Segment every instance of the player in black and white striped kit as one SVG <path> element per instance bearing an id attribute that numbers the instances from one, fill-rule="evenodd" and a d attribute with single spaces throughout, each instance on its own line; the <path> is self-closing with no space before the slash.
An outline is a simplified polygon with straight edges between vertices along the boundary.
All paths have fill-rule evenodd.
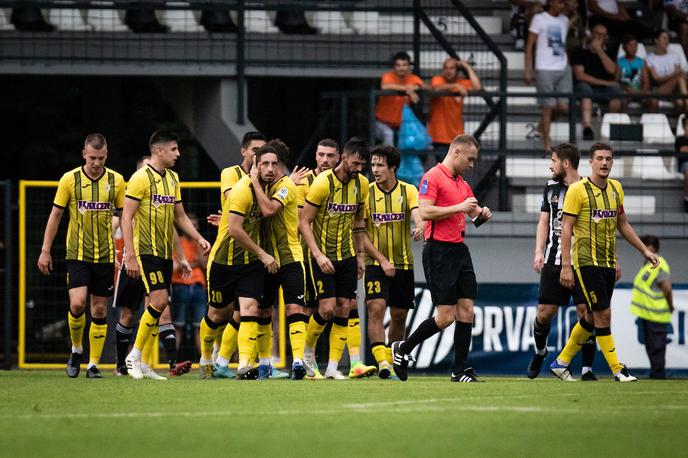
<path id="1" fill-rule="evenodd" d="M 567 306 L 572 296 L 580 319 L 585 316 L 586 304 L 583 292 L 575 287 L 573 291 L 561 285 L 559 281 L 561 268 L 561 252 L 560 241 L 562 226 L 564 200 L 568 187 L 581 179 L 577 171 L 581 155 L 573 144 L 562 143 L 552 148 L 550 169 L 553 175 L 545 187 L 542 200 L 540 217 L 537 228 L 534 262 L 534 269 L 541 275 L 539 289 L 537 312 L 534 322 L 535 353 L 527 369 L 527 376 L 532 379 L 538 376 L 543 362 L 547 354 L 547 339 L 550 332 L 552 319 L 556 316 L 559 306 Z M 582 353 L 583 365 L 581 380 L 597 380 L 591 368 L 596 347 L 594 335 L 583 346 Z"/>

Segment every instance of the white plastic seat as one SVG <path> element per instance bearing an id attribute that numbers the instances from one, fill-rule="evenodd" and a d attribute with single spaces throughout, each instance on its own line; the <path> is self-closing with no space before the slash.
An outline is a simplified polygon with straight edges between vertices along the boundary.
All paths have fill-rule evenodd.
<path id="1" fill-rule="evenodd" d="M 644 59 L 647 57 L 647 51 L 644 44 L 642 43 L 638 43 L 637 51 L 636 52 L 636 56 L 641 58 Z M 619 46 L 618 52 L 617 55 L 617 59 L 625 55 L 625 53 L 623 49 L 623 46 Z"/>
<path id="2" fill-rule="evenodd" d="M 647 143 L 674 143 L 674 136 L 668 121 L 666 115 L 659 113 L 646 113 L 641 116 L 640 122 L 643 126 L 643 141 Z"/>
<path id="3" fill-rule="evenodd" d="M 78 9 L 68 9 L 55 8 L 48 10 L 48 19 L 46 21 L 56 26 L 57 30 L 68 31 L 87 31 L 92 30 L 92 27 L 87 24 L 83 12 Z"/>
<path id="4" fill-rule="evenodd" d="M 129 30 L 127 26 L 123 23 L 122 17 L 123 11 L 112 9 L 86 9 L 86 23 L 93 28 L 94 31 L 101 32 L 128 32 Z M 110 6 L 113 2 L 93 2 L 94 4 L 98 4 Z"/>
<path id="5" fill-rule="evenodd" d="M 688 71 L 688 61 L 684 52 L 682 45 L 678 43 L 670 43 L 668 47 L 668 52 L 672 52 L 678 55 L 681 63 L 681 66 L 684 71 Z"/>
<path id="6" fill-rule="evenodd" d="M 342 13 L 338 11 L 316 11 L 313 15 L 313 25 L 318 28 L 320 33 L 325 34 L 353 34 L 354 30 L 347 24 Z"/>
<path id="7" fill-rule="evenodd" d="M 458 16 L 430 16 L 429 18 L 436 28 L 445 35 L 474 35 L 476 33 L 465 18 Z M 502 21 L 501 17 L 483 16 L 476 16 L 475 19 L 484 31 L 489 35 L 494 35 L 501 34 L 502 28 Z M 420 30 L 422 34 L 430 34 L 430 30 L 421 23 Z"/>
<path id="8" fill-rule="evenodd" d="M 389 34 L 390 30 L 382 31 L 379 23 L 380 15 L 378 12 L 370 11 L 361 11 L 359 12 L 353 12 L 350 17 L 350 27 L 358 34 L 367 34 L 372 35 L 385 34 Z"/>
<path id="9" fill-rule="evenodd" d="M 13 30 L 15 29 L 13 25 L 10 21 L 11 15 L 11 10 L 4 8 L 0 8 L 0 31 L 5 30 Z"/>
<path id="10" fill-rule="evenodd" d="M 192 10 L 175 10 L 169 9 L 161 11 L 161 22 L 168 27 L 170 32 L 203 32 L 204 28 L 199 23 Z M 188 6 L 188 3 L 184 2 L 168 2 L 168 5 L 184 6 Z"/>
<path id="11" fill-rule="evenodd" d="M 601 129 L 601 138 L 608 140 L 610 135 L 610 124 L 631 124 L 630 116 L 626 113 L 605 113 L 602 120 Z"/>
<path id="12" fill-rule="evenodd" d="M 669 180 L 674 178 L 676 169 L 675 158 L 668 158 L 668 165 L 662 156 L 642 155 L 644 156 L 637 156 L 633 158 L 632 173 L 633 177 L 645 180 L 649 179 L 654 180 Z M 651 151 L 645 151 L 646 154 Z M 673 163 L 670 159 L 674 159 Z"/>
<path id="13" fill-rule="evenodd" d="M 274 25 L 266 10 L 247 10 L 244 14 L 244 23 L 246 32 L 261 33 L 279 33 L 279 29 Z"/>
<path id="14" fill-rule="evenodd" d="M 684 135 L 685 132 L 683 126 L 683 120 L 686 116 L 683 112 L 679 117 L 677 122 L 676 131 L 676 137 Z"/>

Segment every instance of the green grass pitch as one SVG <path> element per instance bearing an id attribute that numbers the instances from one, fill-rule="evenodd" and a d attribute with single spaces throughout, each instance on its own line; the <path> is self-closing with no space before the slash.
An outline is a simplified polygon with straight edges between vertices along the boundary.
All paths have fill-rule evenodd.
<path id="1" fill-rule="evenodd" d="M 339 381 L 271 381 L 198 380 L 196 372 L 163 382 L 129 380 L 108 375 L 101 380 L 72 379 L 57 371 L 14 371 L 0 374 L 0 456 L 95 456 L 99 457 L 202 456 L 415 456 L 419 457 L 458 456 L 490 457 L 495 456 L 641 456 L 645 457 L 684 456 L 688 442 L 688 389 L 685 380 L 614 383 L 610 381 L 565 383 L 547 376 L 535 380 L 484 376 L 485 384 L 451 384 L 446 377 L 411 375 L 407 382 L 372 379 Z"/>

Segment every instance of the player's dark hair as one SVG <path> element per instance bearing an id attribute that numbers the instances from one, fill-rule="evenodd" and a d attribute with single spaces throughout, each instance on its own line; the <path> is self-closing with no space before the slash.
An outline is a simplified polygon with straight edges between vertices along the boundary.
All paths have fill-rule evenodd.
<path id="1" fill-rule="evenodd" d="M 255 155 L 256 164 L 258 164 L 260 161 L 263 155 L 268 154 L 275 154 L 279 161 L 279 155 L 278 151 L 274 147 L 267 144 L 256 150 Z"/>
<path id="2" fill-rule="evenodd" d="M 321 140 L 320 140 L 317 145 L 319 146 L 330 147 L 335 149 L 338 154 L 339 152 L 339 144 L 334 140 L 330 138 L 326 138 Z"/>
<path id="3" fill-rule="evenodd" d="M 398 60 L 406 61 L 410 64 L 411 63 L 411 59 L 410 55 L 406 52 L 405 51 L 401 51 L 396 53 L 392 56 L 392 64 L 393 64 Z"/>
<path id="4" fill-rule="evenodd" d="M 369 147 L 367 143 L 363 138 L 359 137 L 351 137 L 345 144 L 343 148 L 342 155 L 348 155 L 357 154 L 363 159 L 367 161 L 369 158 Z"/>
<path id="5" fill-rule="evenodd" d="M 577 170 L 579 165 L 580 159 L 580 153 L 576 146 L 572 144 L 568 143 L 562 143 L 552 147 L 551 151 L 554 152 L 561 161 L 568 160 L 571 164 L 573 168 Z"/>
<path id="6" fill-rule="evenodd" d="M 596 151 L 610 151 L 613 157 L 613 151 L 612 147 L 608 144 L 603 142 L 595 142 L 590 148 L 589 153 L 589 157 L 592 159 Z"/>
<path id="7" fill-rule="evenodd" d="M 266 146 L 269 146 L 275 149 L 278 159 L 282 164 L 286 164 L 289 159 L 290 151 L 288 147 L 284 142 L 279 139 L 273 139 L 266 143 Z"/>
<path id="8" fill-rule="evenodd" d="M 385 158 L 387 166 L 391 169 L 394 169 L 395 174 L 400 164 L 400 152 L 394 146 L 388 145 L 379 145 L 374 148 L 370 153 L 371 157 L 380 157 Z"/>
<path id="9" fill-rule="evenodd" d="M 105 137 L 101 134 L 97 133 L 88 134 L 85 140 L 84 146 L 90 146 L 96 150 L 100 150 L 107 146 L 107 142 Z"/>
<path id="10" fill-rule="evenodd" d="M 641 240 L 647 247 L 652 246 L 655 248 L 656 252 L 659 252 L 660 248 L 660 241 L 658 237 L 653 235 L 646 235 L 642 237 L 641 236 Z"/>
<path id="11" fill-rule="evenodd" d="M 171 141 L 179 142 L 179 136 L 175 133 L 169 130 L 158 130 L 153 133 L 150 138 L 149 143 L 149 148 L 159 144 L 173 142 Z"/>
<path id="12" fill-rule="evenodd" d="M 255 131 L 250 131 L 243 136 L 241 145 L 242 149 L 248 148 L 251 142 L 255 140 L 261 140 L 267 142 L 266 137 L 262 133 Z"/>
<path id="13" fill-rule="evenodd" d="M 480 145 L 479 141 L 472 135 L 468 134 L 462 134 L 455 137 L 452 141 L 449 148 L 451 150 L 458 146 L 473 146 L 479 149 Z"/>

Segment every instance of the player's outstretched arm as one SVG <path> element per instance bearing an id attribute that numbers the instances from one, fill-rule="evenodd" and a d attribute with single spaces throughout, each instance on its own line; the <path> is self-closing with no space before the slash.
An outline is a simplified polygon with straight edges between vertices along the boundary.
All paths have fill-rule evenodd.
<path id="1" fill-rule="evenodd" d="M 120 222 L 124 241 L 125 251 L 124 263 L 126 268 L 127 274 L 131 277 L 136 279 L 140 277 L 140 272 L 138 262 L 136 258 L 136 253 L 134 245 L 133 232 L 133 219 L 139 206 L 139 200 L 127 197 L 125 201 Z"/>
<path id="2" fill-rule="evenodd" d="M 202 236 L 196 229 L 186 214 L 182 202 L 177 202 L 174 207 L 175 225 L 197 242 L 205 255 L 210 251 L 211 247 L 210 243 L 202 237 Z"/>
<path id="3" fill-rule="evenodd" d="M 644 256 L 646 260 L 652 264 L 653 268 L 656 268 L 659 264 L 659 260 L 658 256 L 650 251 L 640 239 L 628 221 L 627 215 L 623 212 L 618 215 L 618 222 L 617 227 L 621 235 L 635 248 Z"/>
<path id="4" fill-rule="evenodd" d="M 561 245 L 561 263 L 560 284 L 572 290 L 574 284 L 571 253 L 571 241 L 574 227 L 577 217 L 564 213 L 562 227 L 562 233 L 560 241 Z"/>
<path id="5" fill-rule="evenodd" d="M 279 268 L 276 261 L 273 256 L 264 251 L 249 235 L 243 228 L 244 219 L 245 219 L 243 215 L 232 212 L 229 215 L 228 225 L 229 229 L 229 236 L 235 239 L 242 247 L 258 256 L 270 273 L 276 273 Z"/>
<path id="6" fill-rule="evenodd" d="M 299 219 L 299 230 L 307 245 L 313 257 L 316 261 L 323 272 L 327 274 L 334 274 L 334 267 L 332 263 L 320 250 L 316 243 L 311 224 L 315 218 L 318 208 L 309 202 L 306 202 L 301 212 Z"/>
<path id="7" fill-rule="evenodd" d="M 51 252 L 52 245 L 58 229 L 61 218 L 65 210 L 56 206 L 53 206 L 46 225 L 41 252 L 37 264 L 40 271 L 45 275 L 49 275 L 53 268 Z"/>
<path id="8" fill-rule="evenodd" d="M 536 238 L 534 256 L 534 269 L 537 273 L 541 273 L 545 261 L 544 256 L 544 248 L 547 237 L 549 225 L 549 219 L 550 213 L 542 211 L 540 214 L 536 232 Z"/>
<path id="9" fill-rule="evenodd" d="M 174 263 L 178 269 L 172 269 L 174 270 L 181 269 L 181 274 L 183 279 L 187 280 L 191 277 L 192 269 L 191 265 L 186 258 L 185 254 L 178 231 L 174 227 L 173 231 L 174 233 L 173 237 L 174 249 Z"/>

